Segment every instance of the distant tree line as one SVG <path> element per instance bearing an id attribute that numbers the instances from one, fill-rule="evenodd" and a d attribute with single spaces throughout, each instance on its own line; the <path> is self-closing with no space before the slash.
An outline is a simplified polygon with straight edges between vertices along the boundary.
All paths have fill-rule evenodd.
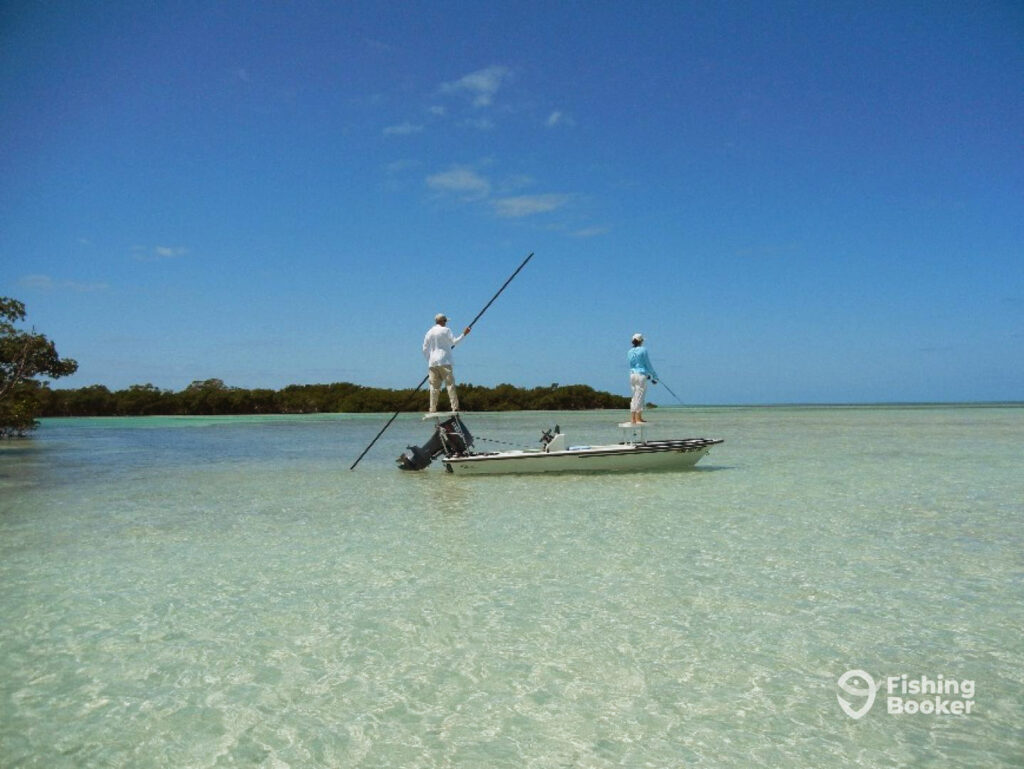
<path id="1" fill-rule="evenodd" d="M 43 377 L 54 379 L 74 374 L 79 366 L 73 359 L 59 357 L 52 341 L 34 330 L 27 331 L 16 326 L 26 318 L 24 303 L 9 297 L 0 297 L 0 438 L 24 436 L 38 425 L 36 417 L 282 414 L 337 413 L 365 413 L 424 410 L 428 401 L 426 392 L 372 388 L 349 383 L 292 385 L 280 390 L 231 388 L 219 379 L 195 381 L 179 393 L 146 384 L 113 391 L 100 384 L 76 389 L 53 390 Z M 464 384 L 459 386 L 461 407 L 471 411 L 570 410 L 629 407 L 628 399 L 582 385 L 555 385 L 526 389 L 504 383 L 492 388 Z"/>
<path id="2" fill-rule="evenodd" d="M 178 393 L 148 384 L 112 391 L 101 384 L 75 389 L 50 389 L 44 382 L 34 392 L 39 417 L 180 415 L 223 415 L 345 413 L 371 413 L 403 411 L 426 411 L 427 390 L 372 388 L 349 383 L 292 385 L 280 390 L 229 387 L 220 378 L 194 382 Z M 507 384 L 489 387 L 461 383 L 458 388 L 461 409 L 469 411 L 623 409 L 629 408 L 629 398 L 595 390 L 587 385 L 560 385 L 556 383 L 546 387 L 522 388 Z M 441 409 L 446 402 L 442 394 Z"/>

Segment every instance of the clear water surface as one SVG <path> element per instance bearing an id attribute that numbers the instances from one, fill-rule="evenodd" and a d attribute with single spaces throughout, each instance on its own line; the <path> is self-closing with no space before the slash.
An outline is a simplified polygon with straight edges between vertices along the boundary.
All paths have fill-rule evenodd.
<path id="1" fill-rule="evenodd" d="M 47 420 L 33 440 L 0 445 L 0 767 L 509 767 L 1020 767 L 1024 760 L 1024 407 L 1012 406 L 691 408 L 653 410 L 651 437 L 726 438 L 693 472 L 456 478 L 435 467 L 418 474 L 400 473 L 392 462 L 408 443 L 424 443 L 431 429 L 414 415 L 400 417 L 354 472 L 347 469 L 388 416 Z M 837 680 L 850 669 L 863 669 L 878 683 L 890 676 L 975 682 L 971 714 L 889 714 L 886 692 L 857 720 L 845 712 Z M 559 422 L 572 443 L 615 442 L 619 412 L 467 415 L 481 447 L 533 446 L 543 429 Z"/>

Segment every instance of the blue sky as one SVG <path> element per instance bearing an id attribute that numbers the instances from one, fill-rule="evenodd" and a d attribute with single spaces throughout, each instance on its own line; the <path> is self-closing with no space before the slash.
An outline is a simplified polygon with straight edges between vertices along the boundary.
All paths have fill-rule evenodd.
<path id="1" fill-rule="evenodd" d="M 664 381 L 687 403 L 730 403 L 1020 400 L 1024 394 L 1024 11 L 1019 2 L 26 2 L 5 4 L 0 17 L 0 293 L 26 302 L 30 323 L 80 363 L 79 373 L 55 387 L 154 385 L 175 390 L 213 376 L 240 388 L 341 381 L 411 388 L 426 374 L 419 347 L 435 312 L 445 311 L 458 328 L 473 317 L 530 251 L 537 254 L 456 351 L 456 378 L 481 385 L 579 383 L 626 394 L 628 337 L 641 330 Z"/>

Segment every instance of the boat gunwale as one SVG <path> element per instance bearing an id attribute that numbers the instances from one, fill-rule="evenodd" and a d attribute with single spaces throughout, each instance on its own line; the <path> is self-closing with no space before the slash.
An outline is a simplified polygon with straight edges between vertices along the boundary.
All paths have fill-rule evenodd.
<path id="1" fill-rule="evenodd" d="M 446 464 L 467 464 L 542 458 L 569 458 L 582 459 L 590 457 L 626 456 L 643 454 L 666 453 L 694 453 L 707 450 L 712 446 L 723 443 L 725 439 L 699 439 L 673 439 L 635 443 L 608 444 L 573 448 L 552 452 L 547 452 L 542 449 L 526 449 L 503 452 L 478 453 L 461 456 L 443 457 L 441 461 Z"/>

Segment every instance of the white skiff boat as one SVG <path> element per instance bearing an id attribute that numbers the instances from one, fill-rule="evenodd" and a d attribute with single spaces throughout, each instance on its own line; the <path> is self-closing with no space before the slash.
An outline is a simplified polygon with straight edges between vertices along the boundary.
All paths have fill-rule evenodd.
<path id="1" fill-rule="evenodd" d="M 556 425 L 553 431 L 543 431 L 540 448 L 487 452 L 472 452 L 473 437 L 458 413 L 427 414 L 423 419 L 433 419 L 436 424 L 435 433 L 423 447 L 410 447 L 396 461 L 403 470 L 422 470 L 438 456 L 448 472 L 460 475 L 477 475 L 554 472 L 618 472 L 675 470 L 691 468 L 722 440 L 702 438 L 659 440 L 647 440 L 645 434 L 647 425 L 619 424 L 623 431 L 623 440 L 617 444 L 595 445 L 569 445 L 566 437 Z"/>

